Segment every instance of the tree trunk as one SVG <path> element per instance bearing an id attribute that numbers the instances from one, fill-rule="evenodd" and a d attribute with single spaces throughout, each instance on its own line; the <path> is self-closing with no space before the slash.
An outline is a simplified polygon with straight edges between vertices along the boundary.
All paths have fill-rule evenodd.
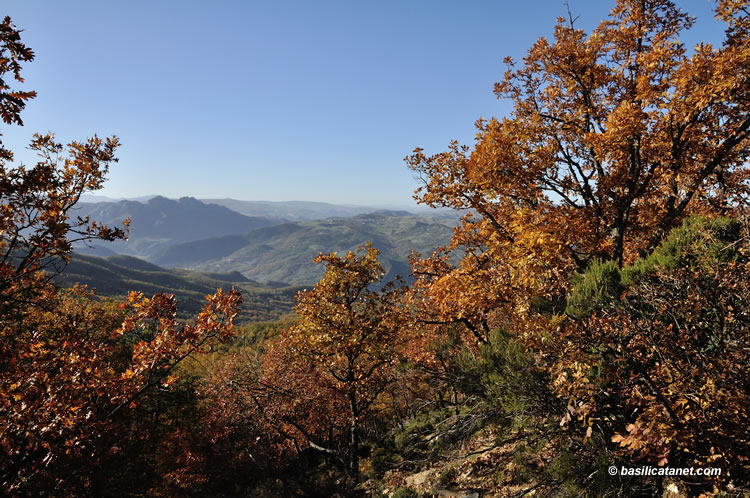
<path id="1" fill-rule="evenodd" d="M 349 393 L 349 399 L 351 414 L 349 433 L 349 452 L 350 456 L 349 465 L 349 473 L 355 480 L 357 483 L 359 480 L 359 445 L 360 441 L 358 424 L 359 420 L 359 416 L 358 407 L 356 401 L 356 393 L 352 388 Z"/>

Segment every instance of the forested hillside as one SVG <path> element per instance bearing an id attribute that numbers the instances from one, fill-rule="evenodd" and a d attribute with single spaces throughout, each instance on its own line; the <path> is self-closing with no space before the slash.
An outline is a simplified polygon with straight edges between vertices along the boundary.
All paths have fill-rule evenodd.
<path id="1" fill-rule="evenodd" d="M 178 269 L 165 269 L 134 257 L 118 255 L 105 258 L 74 254 L 64 271 L 56 277 L 61 286 L 71 287 L 76 283 L 86 285 L 100 296 L 124 298 L 131 291 L 138 291 L 151 295 L 161 292 L 173 294 L 178 302 L 180 317 L 188 317 L 199 312 L 206 295 L 213 293 L 219 288 L 237 288 L 243 292 L 243 304 L 240 309 L 239 319 L 245 322 L 276 320 L 293 311 L 294 295 L 300 288 L 283 287 L 270 287 L 248 279 L 238 272 L 224 273 L 204 273 Z"/>
<path id="2" fill-rule="evenodd" d="M 167 267 L 178 267 L 211 272 L 239 271 L 249 278 L 262 282 L 284 282 L 297 285 L 311 284 L 319 280 L 324 270 L 310 263 L 319 252 L 348 251 L 369 241 L 381 250 L 384 267 L 392 279 L 395 275 L 409 276 L 408 257 L 412 250 L 427 254 L 448 242 L 452 233 L 452 227 L 404 212 L 382 211 L 351 217 L 283 224 L 256 229 L 244 235 L 236 235 L 190 242 L 168 247 L 154 254 L 149 260 Z"/>
<path id="3" fill-rule="evenodd" d="M 346 251 L 371 240 L 383 251 L 386 270 L 393 276 L 408 274 L 408 255 L 413 250 L 426 254 L 447 243 L 461 214 L 452 210 L 429 212 L 417 215 L 404 211 L 374 211 L 368 214 L 354 214 L 370 209 L 361 207 L 354 209 L 321 203 L 292 203 L 288 208 L 271 203 L 272 209 L 266 209 L 262 202 L 258 211 L 286 218 L 248 217 L 216 204 L 207 204 L 192 198 L 172 200 L 157 196 L 144 202 L 132 201 L 78 203 L 72 212 L 74 216 L 88 217 L 108 225 L 116 225 L 130 219 L 127 240 L 89 243 L 80 242 L 75 247 L 76 253 L 102 257 L 118 254 L 135 256 L 166 268 L 184 268 L 207 272 L 240 272 L 247 278 L 276 285 L 311 285 L 322 276 L 322 270 L 309 263 L 319 252 Z M 346 214 L 347 217 L 332 218 L 323 216 L 331 213 Z M 289 223 L 288 218 L 312 220 Z M 231 207 L 238 203 L 226 202 Z"/>

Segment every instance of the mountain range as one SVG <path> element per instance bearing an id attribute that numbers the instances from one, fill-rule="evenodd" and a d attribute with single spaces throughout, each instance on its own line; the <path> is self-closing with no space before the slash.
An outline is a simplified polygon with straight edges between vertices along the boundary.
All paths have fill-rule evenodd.
<path id="1" fill-rule="evenodd" d="M 338 205 L 320 202 L 298 201 L 249 201 L 230 199 L 202 199 L 203 202 L 221 205 L 243 215 L 277 219 L 288 221 L 303 221 L 316 220 L 337 217 L 347 217 L 376 211 L 378 208 L 363 206 Z"/>
<path id="2" fill-rule="evenodd" d="M 410 272 L 407 263 L 409 253 L 413 250 L 428 254 L 437 247 L 447 243 L 452 233 L 452 227 L 403 212 L 393 211 L 381 211 L 352 217 L 282 224 L 255 229 L 245 234 L 219 237 L 168 246 L 153 254 L 151 261 L 166 267 L 180 267 L 194 270 L 215 272 L 238 271 L 249 278 L 264 282 L 283 282 L 296 285 L 311 284 L 317 282 L 324 272 L 324 266 L 311 263 L 319 252 L 349 251 L 367 242 L 372 242 L 381 252 L 380 260 L 391 278 L 398 274 L 405 276 Z"/>
<path id="3" fill-rule="evenodd" d="M 130 229 L 127 241 L 118 241 L 105 245 L 98 243 L 90 247 L 78 246 L 78 252 L 102 256 L 116 254 L 126 254 L 148 259 L 152 252 L 165 245 L 232 234 L 243 233 L 256 228 L 278 224 L 284 220 L 262 217 L 246 216 L 216 204 L 207 204 L 190 197 L 185 197 L 175 200 L 157 196 L 143 202 L 128 200 L 110 202 L 82 203 L 77 204 L 72 216 L 88 216 L 93 220 L 112 226 L 121 225 L 126 218 L 130 218 Z"/>
<path id="4" fill-rule="evenodd" d="M 381 251 L 381 262 L 391 277 L 400 274 L 405 277 L 409 272 L 407 261 L 410 250 L 427 253 L 448 242 L 458 219 L 457 212 L 448 210 L 423 212 L 419 214 L 406 211 L 384 210 L 376 211 L 372 208 L 308 202 L 288 202 L 240 201 L 229 199 L 206 202 L 188 197 L 173 199 L 157 196 L 142 201 L 124 200 L 87 203 L 80 203 L 73 214 L 112 225 L 120 225 L 125 218 L 131 219 L 129 240 L 76 246 L 76 254 L 113 258 L 116 254 L 133 256 L 164 268 L 179 268 L 212 273 L 234 273 L 248 279 L 273 286 L 313 285 L 324 272 L 324 267 L 311 263 L 318 252 L 347 251 L 370 241 Z M 308 218 L 332 213 L 340 215 L 312 220 Z M 132 260 L 110 260 L 110 264 L 117 261 L 138 265 Z M 232 209 L 241 209 L 245 214 Z"/>

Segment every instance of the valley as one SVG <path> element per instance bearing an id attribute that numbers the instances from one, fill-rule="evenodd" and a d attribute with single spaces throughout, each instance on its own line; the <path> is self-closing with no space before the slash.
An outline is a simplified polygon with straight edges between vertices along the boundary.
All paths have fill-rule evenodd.
<path id="1" fill-rule="evenodd" d="M 74 254 L 70 262 L 62 273 L 56 277 L 57 284 L 70 287 L 75 284 L 82 284 L 96 291 L 97 295 L 109 297 L 123 297 L 131 291 L 139 291 L 149 296 L 159 292 L 174 294 L 178 304 L 178 317 L 192 316 L 199 312 L 205 301 L 205 295 L 215 293 L 218 288 L 228 289 L 234 287 L 242 291 L 243 301 L 239 319 L 244 322 L 276 320 L 293 311 L 295 293 L 302 288 L 285 286 L 280 288 L 262 284 L 246 278 L 238 272 L 232 272 L 220 274 L 195 272 L 181 269 L 166 269 L 131 256 L 117 255 L 104 258 L 80 254 Z"/>
<path id="2" fill-rule="evenodd" d="M 223 206 L 187 197 L 173 199 L 157 196 L 139 200 L 112 200 L 103 198 L 77 204 L 74 215 L 100 221 L 109 226 L 119 226 L 127 217 L 131 220 L 128 240 L 76 245 L 72 260 L 57 278 L 59 285 L 70 286 L 79 283 L 95 290 L 99 296 L 121 297 L 133 290 L 149 295 L 158 292 L 173 293 L 177 299 L 180 317 L 195 314 L 200 308 L 206 295 L 220 288 L 234 287 L 242 290 L 244 303 L 239 317 L 242 322 L 276 320 L 293 311 L 296 291 L 314 285 L 324 273 L 324 266 L 311 263 L 318 253 L 345 252 L 371 241 L 380 251 L 387 282 L 399 275 L 409 280 L 408 256 L 413 249 L 425 255 L 448 242 L 459 216 L 454 212 L 440 211 L 414 213 L 402 210 L 382 210 L 309 202 L 275 202 L 222 200 Z M 308 219 L 316 216 L 335 215 L 322 219 Z"/>
<path id="3" fill-rule="evenodd" d="M 236 273 L 247 279 L 277 287 L 314 284 L 323 274 L 323 266 L 310 264 L 318 252 L 348 251 L 370 241 L 382 252 L 382 259 L 389 278 L 409 275 L 408 256 L 413 249 L 425 255 L 448 242 L 459 217 L 455 212 L 426 212 L 417 214 L 402 210 L 375 210 L 365 213 L 366 208 L 307 202 L 289 203 L 253 203 L 249 201 L 224 200 L 225 204 L 250 211 L 255 216 L 247 216 L 223 206 L 203 202 L 189 197 L 173 200 L 157 196 L 142 202 L 125 200 L 114 202 L 82 203 L 75 213 L 111 225 L 120 225 L 125 218 L 131 219 L 129 240 L 76 246 L 76 253 L 89 256 L 110 257 L 120 254 L 135 257 L 164 268 L 178 268 L 211 273 Z M 304 212 L 308 215 L 338 213 L 338 216 L 314 220 L 304 219 Z M 259 208 L 265 205 L 274 205 L 265 210 Z"/>

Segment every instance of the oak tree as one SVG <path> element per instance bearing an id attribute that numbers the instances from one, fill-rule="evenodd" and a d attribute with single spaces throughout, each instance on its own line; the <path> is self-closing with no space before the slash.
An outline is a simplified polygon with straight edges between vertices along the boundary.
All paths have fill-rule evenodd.
<path id="1" fill-rule="evenodd" d="M 356 480 L 359 476 L 359 457 L 363 426 L 376 412 L 377 403 L 395 379 L 393 369 L 399 362 L 399 347 L 404 343 L 404 328 L 409 320 L 406 288 L 394 281 L 379 288 L 385 273 L 377 258 L 379 251 L 368 244 L 357 253 L 350 251 L 342 257 L 334 253 L 318 256 L 314 261 L 326 263 L 326 272 L 314 288 L 297 296 L 298 323 L 280 335 L 277 342 L 264 359 L 266 367 L 263 378 L 264 393 L 268 398 L 277 400 L 264 409 L 267 414 L 273 411 L 276 419 L 286 423 L 286 434 L 295 434 L 302 446 L 309 446 L 332 456 L 344 464 L 348 473 Z"/>
<path id="2" fill-rule="evenodd" d="M 746 2 L 718 2 L 717 16 L 728 24 L 728 36 L 719 48 L 703 42 L 689 55 L 679 37 L 694 21 L 669 0 L 620 0 L 608 18 L 589 34 L 574 26 L 573 20 L 558 19 L 553 42 L 541 37 L 528 52 L 520 66 L 508 57 L 509 70 L 495 88 L 497 97 L 509 99 L 515 108 L 508 118 L 477 121 L 477 141 L 473 150 L 453 142 L 448 152 L 427 156 L 420 148 L 407 158 L 409 166 L 421 176 L 425 185 L 418 190 L 417 199 L 427 205 L 474 209 L 498 240 L 514 241 L 514 232 L 507 227 L 517 210 L 530 209 L 539 215 L 529 225 L 561 238 L 568 256 L 583 269 L 592 258 L 628 261 L 654 248 L 665 234 L 691 212 L 730 214 L 748 201 L 747 140 L 750 129 L 749 103 L 750 73 Z"/>
<path id="3" fill-rule="evenodd" d="M 40 157 L 32 167 L 14 163 L 14 154 L 0 142 L 0 490 L 13 494 L 62 492 L 93 493 L 91 485 L 101 458 L 121 450 L 117 436 L 128 437 L 128 417 L 145 393 L 158 386 L 169 386 L 175 368 L 184 358 L 230 336 L 241 300 L 237 290 L 208 296 L 206 305 L 191 323 L 177 322 L 175 297 L 160 293 L 149 299 L 136 293 L 119 305 L 99 300 L 83 287 L 60 291 L 51 281 L 52 276 L 63 268 L 75 240 L 112 240 L 125 237 L 125 228 L 109 228 L 87 218 L 70 219 L 70 211 L 83 193 L 101 188 L 110 164 L 114 163 L 118 140 L 94 138 L 62 146 L 51 134 L 33 136 L 30 147 Z M 22 83 L 21 63 L 33 60 L 33 52 L 21 42 L 20 33 L 7 16 L 0 25 L 0 114 L 5 124 L 22 124 L 21 111 L 35 92 L 12 89 L 7 77 Z"/>
<path id="4" fill-rule="evenodd" d="M 478 120 L 474 147 L 451 143 L 447 151 L 429 156 L 419 148 L 405 160 L 424 182 L 414 195 L 423 204 L 470 210 L 448 246 L 432 255 L 411 258 L 416 281 L 413 293 L 419 320 L 439 333 L 449 327 L 463 327 L 465 342 L 485 342 L 491 329 L 501 326 L 538 355 L 536 361 L 554 375 L 553 389 L 569 403 L 562 422 L 577 418 L 585 423 L 587 441 L 593 427 L 616 432 L 621 453 L 658 462 L 727 462 L 740 457 L 729 448 L 734 428 L 745 424 L 743 381 L 735 381 L 746 363 L 747 330 L 736 310 L 743 302 L 747 266 L 738 261 L 712 268 L 664 270 L 620 296 L 624 287 L 612 286 L 616 310 L 597 306 L 605 285 L 576 303 L 577 274 L 590 269 L 603 279 L 654 253 L 670 231 L 693 215 L 742 217 L 750 199 L 750 112 L 750 24 L 747 1 L 719 0 L 715 16 L 726 24 L 726 37 L 718 47 L 704 42 L 689 51 L 679 38 L 695 21 L 669 0 L 618 0 L 608 19 L 589 33 L 577 28 L 573 17 L 559 19 L 552 39 L 539 38 L 519 63 L 507 58 L 508 70 L 494 89 L 497 97 L 511 100 L 514 109 L 508 117 Z M 584 317 L 574 313 L 569 301 L 594 312 Z M 714 425 L 722 418 L 732 424 L 723 432 Z M 694 435 L 688 425 L 698 423 Z M 715 369 L 733 373 L 721 376 Z"/>

